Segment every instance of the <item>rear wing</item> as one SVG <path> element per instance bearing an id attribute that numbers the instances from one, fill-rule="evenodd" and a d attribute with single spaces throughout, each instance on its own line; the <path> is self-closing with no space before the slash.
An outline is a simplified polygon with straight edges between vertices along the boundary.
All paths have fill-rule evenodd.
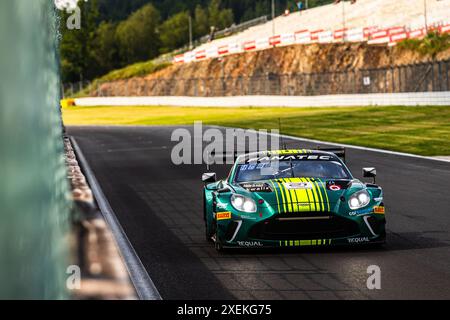
<path id="1" fill-rule="evenodd" d="M 346 149 L 342 147 L 333 147 L 335 148 L 327 147 L 317 147 L 317 150 L 322 151 L 333 153 L 342 160 L 343 160 L 345 164 L 346 161 Z"/>
<path id="2" fill-rule="evenodd" d="M 214 152 L 209 153 L 208 157 L 210 158 L 208 159 L 223 159 L 223 161 L 230 160 L 231 158 L 234 162 L 238 157 L 239 155 L 244 154 L 245 154 L 245 152 L 241 152 L 239 153 L 236 151 L 229 153 L 230 152 L 221 153 L 217 153 L 213 151 Z"/>

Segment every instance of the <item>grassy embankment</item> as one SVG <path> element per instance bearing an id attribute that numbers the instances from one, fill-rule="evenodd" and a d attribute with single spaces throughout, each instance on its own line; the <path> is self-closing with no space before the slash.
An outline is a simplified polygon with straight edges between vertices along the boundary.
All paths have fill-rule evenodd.
<path id="1" fill-rule="evenodd" d="M 282 133 L 301 137 L 398 151 L 430 156 L 441 155 L 450 155 L 450 107 L 363 107 L 341 108 L 255 108 L 251 107 L 239 108 L 195 108 L 173 107 L 71 107 L 62 109 L 65 125 L 189 125 L 196 121 L 201 121 L 205 124 L 220 125 L 234 127 L 260 129 L 277 129 L 279 117 L 282 123 Z"/>
<path id="2" fill-rule="evenodd" d="M 141 77 L 146 76 L 166 68 L 172 65 L 171 63 L 161 63 L 153 61 L 148 61 L 146 62 L 141 62 L 129 65 L 123 68 L 112 71 L 105 75 L 92 81 L 92 83 L 81 91 L 75 93 L 72 97 L 78 97 L 89 96 L 90 93 L 96 89 L 99 83 L 111 82 L 119 80 L 124 80 L 135 77 Z M 70 95 L 70 92 L 65 94 Z"/>

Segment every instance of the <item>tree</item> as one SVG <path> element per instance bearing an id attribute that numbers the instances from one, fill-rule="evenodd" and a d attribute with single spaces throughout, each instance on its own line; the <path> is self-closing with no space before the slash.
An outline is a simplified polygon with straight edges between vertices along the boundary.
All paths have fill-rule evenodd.
<path id="1" fill-rule="evenodd" d="M 211 0 L 211 1 L 208 7 L 208 11 L 209 23 L 212 28 L 213 25 L 217 29 L 223 29 L 230 26 L 233 22 L 234 19 L 232 10 L 230 9 L 221 9 L 221 1 L 219 0 Z"/>
<path id="2" fill-rule="evenodd" d="M 116 30 L 117 26 L 115 24 L 108 22 L 101 22 L 98 28 L 95 32 L 95 36 L 93 45 L 92 50 L 92 55 L 98 67 L 98 73 L 101 74 L 107 73 L 109 71 L 120 66 L 119 49 L 117 45 L 116 36 Z"/>
<path id="3" fill-rule="evenodd" d="M 71 30 L 67 29 L 65 22 L 68 18 L 70 14 L 61 11 L 61 21 L 60 30 L 62 37 L 60 47 L 61 65 L 62 77 L 63 81 L 68 81 L 72 82 L 91 78 L 97 75 L 94 61 L 91 52 L 92 47 L 99 14 L 97 0 L 93 0 L 88 2 L 81 1 L 79 4 L 82 14 L 81 25 L 81 29 L 77 29 Z"/>
<path id="4" fill-rule="evenodd" d="M 189 14 L 193 15 L 193 32 L 195 38 L 199 38 L 210 33 L 210 27 L 214 26 L 218 30 L 228 27 L 235 21 L 238 23 L 262 16 L 271 14 L 271 0 L 116 0 L 91 0 L 77 2 L 82 9 L 81 30 L 66 30 L 65 23 L 61 24 L 62 41 L 60 49 L 62 76 L 64 82 L 73 82 L 81 80 L 89 80 L 117 68 L 140 61 L 148 60 L 153 58 L 162 52 L 166 52 L 186 45 L 189 40 L 188 20 Z M 276 15 L 281 14 L 289 5 L 293 6 L 296 1 L 276 0 Z M 335 0 L 309 0 L 309 7 L 331 3 Z M 62 22 L 66 22 L 68 14 L 62 13 Z"/>
<path id="5" fill-rule="evenodd" d="M 205 35 L 209 33 L 209 25 L 208 14 L 206 10 L 204 9 L 199 5 L 198 5 L 195 10 L 194 29 L 195 38 L 196 37 L 200 37 Z"/>
<path id="6" fill-rule="evenodd" d="M 230 26 L 234 23 L 234 15 L 232 9 L 221 9 L 221 0 L 211 0 L 211 1 L 206 9 L 199 5 L 195 8 L 194 29 L 194 34 L 196 38 L 206 35 L 210 33 L 210 27 L 214 26 L 218 30 L 223 29 Z"/>
<path id="7" fill-rule="evenodd" d="M 160 36 L 162 47 L 160 51 L 163 53 L 169 52 L 182 46 L 186 44 L 189 40 L 189 12 L 181 12 L 174 15 L 167 20 L 161 25 L 160 30 Z"/>
<path id="8" fill-rule="evenodd" d="M 160 43 L 157 31 L 160 21 L 160 15 L 158 10 L 151 4 L 148 4 L 143 7 L 134 13 L 126 20 L 122 22 L 118 25 L 116 35 L 119 48 L 119 53 L 123 63 L 130 64 L 139 61 L 148 60 L 157 56 L 159 52 Z"/>
<path id="9" fill-rule="evenodd" d="M 228 27 L 232 25 L 234 22 L 234 17 L 233 13 L 231 9 L 222 9 L 219 16 L 219 20 L 218 25 L 217 23 L 219 29 L 223 29 Z"/>

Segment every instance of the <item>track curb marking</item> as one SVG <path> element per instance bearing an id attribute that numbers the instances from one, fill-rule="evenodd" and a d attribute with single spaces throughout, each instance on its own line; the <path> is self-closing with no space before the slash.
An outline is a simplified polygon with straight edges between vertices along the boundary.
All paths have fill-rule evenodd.
<path id="1" fill-rule="evenodd" d="M 138 296 L 140 300 L 163 300 L 160 294 L 146 270 L 133 247 L 104 194 L 95 176 L 74 137 L 70 137 L 71 142 L 86 176 L 101 212 L 112 232 L 124 261 L 132 282 L 136 290 Z"/>

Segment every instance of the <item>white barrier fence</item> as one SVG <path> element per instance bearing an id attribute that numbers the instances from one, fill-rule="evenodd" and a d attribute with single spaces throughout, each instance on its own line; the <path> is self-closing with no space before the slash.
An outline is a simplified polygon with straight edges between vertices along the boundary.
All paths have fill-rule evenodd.
<path id="1" fill-rule="evenodd" d="M 315 96 L 242 96 L 220 97 L 190 97 L 168 96 L 140 97 L 92 97 L 75 99 L 75 104 L 80 107 L 91 106 L 173 106 L 198 107 L 241 107 L 245 106 L 266 107 L 329 107 L 333 106 L 337 107 L 360 106 L 390 106 L 394 105 L 403 106 L 450 106 L 450 91 L 442 92 L 406 93 L 372 94 L 358 94 Z"/>
<path id="2" fill-rule="evenodd" d="M 186 63 L 224 56 L 231 54 L 261 50 L 279 46 L 287 46 L 297 44 L 326 43 L 351 42 L 366 42 L 371 45 L 382 44 L 393 46 L 399 42 L 406 39 L 411 39 L 422 38 L 430 31 L 436 31 L 442 33 L 450 33 L 450 23 L 440 23 L 432 26 L 413 29 L 402 26 L 380 29 L 374 26 L 362 28 L 343 29 L 333 30 L 300 30 L 290 33 L 260 38 L 253 40 L 240 43 L 232 43 L 219 46 L 213 46 L 204 51 L 204 49 L 191 51 L 174 57 L 174 63 Z"/>

